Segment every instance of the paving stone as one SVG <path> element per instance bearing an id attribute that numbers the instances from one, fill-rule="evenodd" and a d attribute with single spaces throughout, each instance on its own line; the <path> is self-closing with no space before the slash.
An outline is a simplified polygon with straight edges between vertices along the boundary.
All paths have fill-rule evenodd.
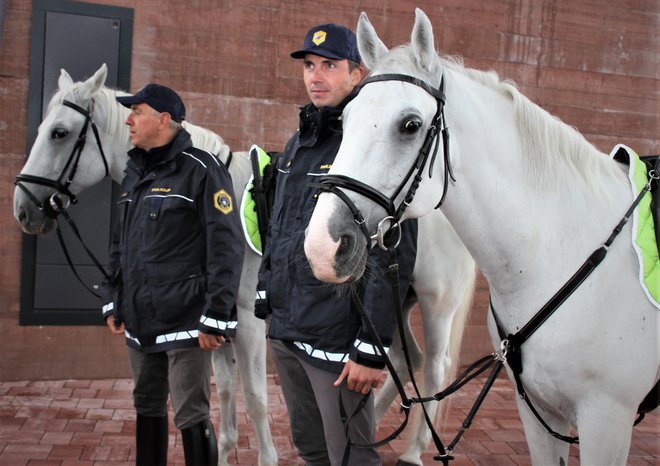
<path id="1" fill-rule="evenodd" d="M 133 466 L 135 459 L 134 435 L 135 431 L 135 415 L 132 404 L 132 381 L 124 379 L 114 380 L 79 380 L 0 383 L 0 466 Z M 529 452 L 515 405 L 513 389 L 507 379 L 498 379 L 482 408 L 455 448 L 451 466 L 531 466 Z M 276 375 L 268 375 L 268 416 L 274 443 L 278 452 L 280 466 L 303 466 L 291 442 L 288 416 Z M 648 415 L 645 421 L 634 430 L 628 466 L 660 466 L 660 415 Z M 246 410 L 241 386 L 235 399 L 239 435 L 237 446 L 228 457 L 231 465 L 256 465 L 258 455 L 256 435 Z M 459 430 L 481 387 L 477 384 L 469 384 L 451 398 L 448 416 L 438 423 L 438 431 L 444 444 L 450 443 Z M 384 466 L 394 466 L 407 445 L 412 419 L 405 432 L 379 450 Z M 170 406 L 168 466 L 185 466 L 180 433 L 173 425 L 173 414 Z M 400 425 L 404 417 L 394 405 L 386 413 L 379 427 L 377 438 L 384 438 Z M 212 419 L 218 431 L 220 425 L 218 395 L 212 390 Z M 421 455 L 424 465 L 442 464 L 432 459 L 437 453 L 433 444 Z M 571 462 L 577 464 L 579 451 L 574 445 L 570 450 Z"/>

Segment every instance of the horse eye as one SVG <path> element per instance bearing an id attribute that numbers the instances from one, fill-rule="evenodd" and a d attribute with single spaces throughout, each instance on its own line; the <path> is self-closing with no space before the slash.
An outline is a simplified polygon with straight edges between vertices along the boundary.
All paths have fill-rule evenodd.
<path id="1" fill-rule="evenodd" d="M 408 119 L 410 120 L 405 120 L 401 126 L 401 131 L 406 133 L 409 134 L 413 134 L 417 132 L 421 127 L 421 123 L 419 120 L 413 119 Z"/>
<path id="2" fill-rule="evenodd" d="M 51 139 L 61 139 L 65 138 L 68 134 L 68 131 L 64 129 L 58 128 L 52 131 L 51 135 Z"/>

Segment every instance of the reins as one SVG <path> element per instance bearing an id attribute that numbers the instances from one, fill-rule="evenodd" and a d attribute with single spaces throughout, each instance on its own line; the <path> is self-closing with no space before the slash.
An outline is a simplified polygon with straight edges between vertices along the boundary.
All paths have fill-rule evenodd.
<path id="1" fill-rule="evenodd" d="M 401 399 L 401 411 L 405 414 L 401 425 L 385 438 L 371 444 L 357 444 L 351 441 L 348 432 L 349 421 L 364 405 L 369 395 L 365 395 L 350 417 L 346 414 L 341 398 L 339 404 L 340 414 L 344 423 L 347 440 L 342 465 L 348 464 L 351 448 L 376 448 L 388 443 L 398 436 L 406 428 L 409 418 L 410 410 L 416 402 L 421 405 L 425 420 L 438 453 L 434 458 L 435 461 L 440 461 L 446 466 L 454 457 L 452 453 L 454 448 L 462 436 L 470 427 L 474 418 L 502 368 L 505 360 L 503 350 L 484 357 L 469 366 L 449 385 L 442 391 L 427 397 L 422 396 L 418 387 L 410 359 L 407 341 L 405 336 L 400 295 L 399 267 L 396 252 L 396 245 L 387 248 L 389 256 L 388 275 L 390 280 L 394 303 L 394 308 L 399 310 L 396 314 L 398 330 L 410 380 L 416 396 L 409 398 L 394 367 L 386 353 L 371 318 L 365 311 L 357 292 L 353 291 L 352 298 L 359 315 L 374 339 L 380 354 L 384 356 L 384 360 Z M 492 367 L 491 372 L 475 402 L 462 424 L 461 428 L 449 445 L 445 448 L 425 407 L 425 402 L 440 401 L 457 391 L 469 382 Z"/>
<path id="2" fill-rule="evenodd" d="M 380 247 L 388 251 L 390 259 L 389 269 L 397 318 L 397 324 L 409 375 L 417 397 L 409 399 L 373 325 L 355 292 L 353 296 L 359 315 L 371 333 L 390 373 L 401 398 L 401 408 L 405 415 L 402 425 L 386 438 L 371 445 L 354 444 L 348 437 L 348 424 L 351 418 L 364 404 L 366 396 L 351 417 L 347 417 L 340 399 L 340 408 L 348 440 L 342 464 L 347 463 L 351 447 L 374 448 L 389 442 L 399 434 L 407 425 L 410 409 L 414 403 L 421 403 L 427 424 L 439 454 L 433 458 L 446 466 L 454 458 L 451 453 L 463 434 L 470 426 L 473 419 L 505 363 L 512 369 L 518 393 L 538 420 L 553 437 L 569 443 L 579 443 L 578 437 L 565 436 L 554 431 L 543 419 L 531 402 L 521 381 L 522 365 L 521 347 L 538 329 L 590 275 L 605 258 L 609 248 L 622 230 L 646 193 L 650 191 L 652 180 L 660 179 L 660 158 L 656 162 L 654 169 L 650 171 L 648 181 L 605 242 L 591 254 L 579 269 L 516 334 L 506 334 L 491 302 L 490 307 L 496 322 L 501 341 L 499 350 L 473 363 L 451 384 L 444 390 L 430 397 L 423 398 L 417 386 L 409 356 L 403 326 L 399 288 L 398 265 L 395 251 L 396 245 L 389 247 L 385 240 L 388 232 L 397 225 L 407 206 L 411 203 L 421 180 L 431 147 L 438 134 L 437 129 L 441 128 L 445 161 L 443 193 L 437 207 L 442 204 L 447 191 L 449 178 L 455 181 L 451 168 L 449 154 L 449 135 L 444 119 L 445 96 L 442 91 L 444 79 L 439 90 L 418 79 L 406 75 L 388 74 L 371 77 L 363 83 L 397 80 L 417 85 L 436 98 L 438 107 L 434 119 L 416 159 L 400 186 L 390 198 L 365 183 L 343 175 L 325 175 L 318 186 L 322 191 L 334 193 L 348 206 L 356 223 L 367 239 L 366 246 L 370 247 L 372 239 L 377 239 Z M 491 372 L 460 430 L 446 449 L 436 432 L 424 406 L 425 402 L 442 400 L 491 367 Z M 374 237 L 370 236 L 361 212 L 340 188 L 348 189 L 366 197 L 385 209 L 388 215 L 379 223 L 378 232 Z M 394 200 L 414 174 L 413 180 L 403 202 L 395 209 Z M 436 142 L 429 169 L 430 177 L 438 146 Z M 388 231 L 381 231 L 386 219 L 390 222 Z"/>
<path id="3" fill-rule="evenodd" d="M 463 435 L 467 431 L 491 388 L 505 364 L 509 365 L 513 372 L 518 394 L 525 402 L 530 410 L 551 436 L 570 444 L 579 444 L 579 438 L 560 434 L 553 430 L 538 412 L 527 395 L 521 380 L 522 366 L 521 346 L 561 305 L 585 280 L 605 258 L 609 248 L 617 237 L 644 196 L 651 188 L 651 180 L 660 178 L 660 158 L 649 175 L 649 180 L 640 192 L 605 242 L 595 250 L 572 277 L 560 289 L 518 332 L 507 336 L 491 302 L 490 307 L 496 322 L 501 341 L 499 350 L 478 360 L 469 366 L 446 388 L 432 396 L 422 397 L 418 388 L 410 360 L 403 326 L 402 311 L 399 289 L 398 263 L 394 246 L 388 249 L 390 261 L 388 268 L 393 294 L 395 309 L 399 310 L 396 314 L 399 333 L 410 379 L 417 397 L 411 398 L 406 394 L 401 381 L 383 347 L 382 343 L 370 318 L 364 309 L 357 294 L 353 292 L 353 299 L 359 314 L 374 339 L 390 373 L 401 398 L 401 410 L 406 414 L 402 424 L 389 436 L 372 444 L 366 445 L 353 443 L 348 436 L 348 424 L 353 415 L 359 411 L 366 400 L 366 396 L 350 417 L 346 415 L 343 405 L 340 400 L 340 412 L 345 424 L 347 440 L 343 464 L 347 464 L 351 447 L 366 448 L 375 448 L 390 442 L 402 432 L 408 423 L 410 409 L 416 403 L 420 403 L 428 426 L 438 453 L 433 460 L 442 462 L 445 466 L 454 459 L 453 450 Z M 440 401 L 455 392 L 490 368 L 491 372 L 457 434 L 447 447 L 443 445 L 424 406 L 425 402 Z"/>
<path id="4" fill-rule="evenodd" d="M 105 170 L 105 177 L 109 176 L 109 166 L 103 148 L 98 129 L 93 119 L 93 112 L 94 100 L 86 110 L 71 101 L 64 100 L 62 104 L 82 114 L 86 118 L 72 150 L 60 174 L 56 180 L 39 176 L 24 174 L 17 175 L 15 183 L 44 214 L 56 222 L 56 231 L 58 239 L 68 264 L 77 279 L 89 292 L 98 297 L 97 293 L 82 280 L 74 266 L 62 235 L 58 218 L 60 214 L 66 219 L 73 232 L 96 267 L 108 281 L 109 277 L 99 261 L 84 242 L 74 221 L 67 212 L 68 205 L 77 203 L 77 198 L 69 189 L 76 174 L 81 155 L 86 143 L 88 128 L 91 126 Z M 40 201 L 32 191 L 25 184 L 29 183 L 52 188 L 56 191 L 48 200 Z M 63 200 L 62 195 L 66 196 L 66 201 Z"/>

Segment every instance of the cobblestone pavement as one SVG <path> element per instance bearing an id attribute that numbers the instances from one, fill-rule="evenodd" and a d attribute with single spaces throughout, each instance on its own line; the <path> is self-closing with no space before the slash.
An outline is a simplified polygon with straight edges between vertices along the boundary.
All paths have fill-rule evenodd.
<path id="1" fill-rule="evenodd" d="M 125 379 L 110 380 L 72 380 L 5 382 L 0 384 L 0 466 L 128 466 L 134 464 L 134 443 L 135 417 L 131 400 L 132 381 Z M 515 404 L 513 389 L 508 380 L 499 378 L 474 421 L 457 446 L 452 466 L 483 465 L 531 465 Z M 269 416 L 280 465 L 302 465 L 291 444 L 287 413 L 276 375 L 269 375 Z M 660 415 L 651 415 L 635 429 L 628 465 L 660 465 Z M 256 438 L 246 412 L 243 396 L 239 393 L 237 400 L 239 442 L 229 462 L 238 465 L 257 465 Z M 453 396 L 447 420 L 441 425 L 440 436 L 447 444 L 458 430 L 480 387 L 480 381 L 474 381 Z M 399 454 L 405 449 L 407 428 L 402 437 L 379 449 L 385 466 L 395 466 Z M 180 433 L 170 424 L 170 466 L 184 466 Z M 401 420 L 396 408 L 391 408 L 379 427 L 379 439 L 397 427 Z M 434 451 L 432 445 L 423 455 L 424 465 L 440 464 L 432 460 Z M 213 420 L 218 430 L 218 401 L 214 391 L 213 406 Z M 578 449 L 571 446 L 571 462 L 577 465 Z"/>

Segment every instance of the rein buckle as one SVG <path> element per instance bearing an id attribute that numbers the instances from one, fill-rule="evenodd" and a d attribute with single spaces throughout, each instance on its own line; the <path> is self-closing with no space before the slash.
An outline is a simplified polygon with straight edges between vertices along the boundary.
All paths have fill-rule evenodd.
<path id="1" fill-rule="evenodd" d="M 371 241 L 376 241 L 380 248 L 386 251 L 398 247 L 402 237 L 402 233 L 399 222 L 395 220 L 393 216 L 386 216 L 378 224 L 376 234 L 370 237 Z M 398 233 L 398 235 L 393 243 L 389 245 L 385 242 L 392 243 L 392 236 L 387 234 L 396 229 Z"/>

